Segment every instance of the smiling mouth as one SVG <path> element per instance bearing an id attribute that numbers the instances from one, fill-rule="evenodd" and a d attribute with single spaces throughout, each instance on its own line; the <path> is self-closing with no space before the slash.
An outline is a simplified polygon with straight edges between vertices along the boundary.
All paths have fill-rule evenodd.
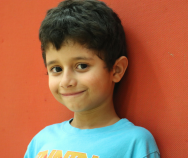
<path id="1" fill-rule="evenodd" d="M 80 94 L 86 91 L 86 90 L 83 91 L 71 93 L 61 93 L 62 96 L 75 96 Z"/>

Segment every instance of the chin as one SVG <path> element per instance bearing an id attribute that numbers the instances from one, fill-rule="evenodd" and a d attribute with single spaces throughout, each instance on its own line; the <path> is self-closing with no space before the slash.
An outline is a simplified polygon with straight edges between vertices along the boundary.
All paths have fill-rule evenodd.
<path id="1" fill-rule="evenodd" d="M 81 112 L 88 111 L 88 109 L 83 107 L 78 106 L 80 105 L 76 106 L 78 105 L 68 106 L 65 105 L 70 111 L 75 112 Z"/>

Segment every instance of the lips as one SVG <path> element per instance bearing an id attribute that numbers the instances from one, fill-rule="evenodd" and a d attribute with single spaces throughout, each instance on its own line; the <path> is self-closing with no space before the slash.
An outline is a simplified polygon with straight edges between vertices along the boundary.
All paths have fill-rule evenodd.
<path id="1" fill-rule="evenodd" d="M 84 92 L 85 92 L 85 90 L 83 91 L 76 92 L 68 93 L 61 93 L 61 95 L 66 96 L 73 96 L 78 95 Z"/>

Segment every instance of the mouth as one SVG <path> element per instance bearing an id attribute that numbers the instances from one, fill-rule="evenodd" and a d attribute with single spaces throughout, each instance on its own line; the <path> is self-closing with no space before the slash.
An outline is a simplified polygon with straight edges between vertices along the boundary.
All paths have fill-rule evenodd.
<path id="1" fill-rule="evenodd" d="M 83 91 L 76 92 L 70 93 L 61 93 L 62 96 L 75 96 L 81 94 L 87 90 L 85 90 Z"/>

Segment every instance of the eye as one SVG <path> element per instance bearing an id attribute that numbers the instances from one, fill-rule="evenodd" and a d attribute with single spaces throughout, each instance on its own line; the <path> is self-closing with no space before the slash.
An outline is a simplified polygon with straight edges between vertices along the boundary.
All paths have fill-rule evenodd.
<path id="1" fill-rule="evenodd" d="M 62 71 L 62 68 L 60 67 L 56 67 L 58 66 L 54 67 L 50 70 L 52 73 L 57 73 Z"/>
<path id="2" fill-rule="evenodd" d="M 79 69 L 85 69 L 89 66 L 86 64 L 80 64 L 76 67 Z"/>

